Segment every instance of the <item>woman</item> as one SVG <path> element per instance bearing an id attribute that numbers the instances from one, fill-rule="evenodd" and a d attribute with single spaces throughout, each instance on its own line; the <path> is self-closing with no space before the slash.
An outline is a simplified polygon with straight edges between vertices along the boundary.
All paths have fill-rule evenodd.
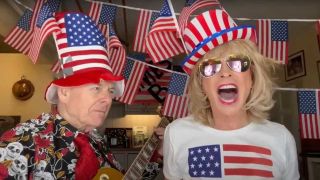
<path id="1" fill-rule="evenodd" d="M 270 76 L 274 63 L 261 55 L 257 50 L 255 36 L 255 30 L 249 26 L 237 26 L 225 11 L 217 10 L 210 10 L 194 18 L 187 26 L 184 35 L 186 46 L 191 53 L 186 59 L 183 67 L 190 75 L 188 90 L 190 99 L 190 116 L 176 120 L 167 126 L 164 137 L 164 174 L 167 179 L 284 179 L 292 180 L 299 179 L 296 148 L 294 138 L 284 126 L 267 120 L 268 116 L 267 111 L 273 107 L 274 102 L 272 98 L 274 84 Z"/>

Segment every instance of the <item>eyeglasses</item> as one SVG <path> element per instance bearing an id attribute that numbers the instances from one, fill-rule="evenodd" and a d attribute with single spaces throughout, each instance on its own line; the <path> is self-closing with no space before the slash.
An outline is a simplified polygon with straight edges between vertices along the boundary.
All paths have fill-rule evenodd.
<path id="1" fill-rule="evenodd" d="M 244 55 L 231 55 L 225 60 L 224 60 L 229 68 L 233 71 L 236 72 L 244 72 L 248 70 L 251 64 L 251 61 L 249 57 Z M 204 77 L 210 77 L 218 73 L 221 69 L 222 65 L 221 60 L 213 58 L 209 58 L 211 59 L 206 59 L 201 62 L 199 66 L 199 70 L 200 74 Z"/>

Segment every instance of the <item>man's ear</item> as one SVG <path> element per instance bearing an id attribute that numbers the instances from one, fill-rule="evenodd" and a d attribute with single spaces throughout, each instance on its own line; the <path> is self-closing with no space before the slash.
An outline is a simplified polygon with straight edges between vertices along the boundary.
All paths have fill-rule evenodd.
<path id="1" fill-rule="evenodd" d="M 60 102 L 66 103 L 68 100 L 70 92 L 70 88 L 62 87 L 57 87 L 57 94 Z"/>

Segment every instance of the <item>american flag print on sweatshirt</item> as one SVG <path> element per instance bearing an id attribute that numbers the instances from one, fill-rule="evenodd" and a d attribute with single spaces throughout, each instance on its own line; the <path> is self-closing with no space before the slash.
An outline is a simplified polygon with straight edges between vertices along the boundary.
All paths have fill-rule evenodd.
<path id="1" fill-rule="evenodd" d="M 188 149 L 188 159 L 189 175 L 192 177 L 222 178 L 228 176 L 239 177 L 245 177 L 247 176 L 261 178 L 274 178 L 272 170 L 273 164 L 271 157 L 271 152 L 268 148 L 257 146 L 238 144 L 218 144 L 216 145 L 209 145 L 194 147 Z"/>

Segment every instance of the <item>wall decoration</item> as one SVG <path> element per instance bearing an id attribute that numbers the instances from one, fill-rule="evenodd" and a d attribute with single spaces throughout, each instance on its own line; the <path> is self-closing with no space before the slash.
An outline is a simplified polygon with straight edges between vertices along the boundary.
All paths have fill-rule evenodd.
<path id="1" fill-rule="evenodd" d="M 20 80 L 14 83 L 14 85 L 12 87 L 12 92 L 14 96 L 16 99 L 24 101 L 27 100 L 33 96 L 35 88 L 31 81 L 27 80 L 24 75 L 23 77 L 22 75 L 21 80 Z"/>
<path id="2" fill-rule="evenodd" d="M 0 116 L 0 136 L 6 131 L 16 126 L 20 121 L 20 116 Z"/>
<path id="3" fill-rule="evenodd" d="M 288 81 L 295 79 L 299 77 L 307 75 L 306 74 L 305 64 L 305 60 L 304 51 L 302 50 L 289 56 L 288 60 L 288 64 L 285 67 L 285 80 Z"/>

